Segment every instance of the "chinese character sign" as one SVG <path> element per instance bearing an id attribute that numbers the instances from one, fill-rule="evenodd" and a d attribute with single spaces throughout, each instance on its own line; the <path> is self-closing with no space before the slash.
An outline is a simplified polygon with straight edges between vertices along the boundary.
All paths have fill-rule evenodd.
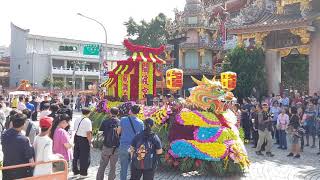
<path id="1" fill-rule="evenodd" d="M 168 89 L 175 91 L 181 89 L 183 86 L 183 71 L 179 69 L 170 69 L 166 71 L 166 85 Z"/>
<path id="2" fill-rule="evenodd" d="M 237 78 L 237 74 L 233 72 L 223 72 L 225 73 L 221 73 L 221 83 L 223 88 L 229 90 L 227 91 L 231 91 L 235 89 L 236 88 Z"/>

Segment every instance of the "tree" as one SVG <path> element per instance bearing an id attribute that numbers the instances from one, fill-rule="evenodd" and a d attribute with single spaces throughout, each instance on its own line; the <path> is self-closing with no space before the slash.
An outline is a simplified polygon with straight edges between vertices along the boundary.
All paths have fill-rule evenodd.
<path id="1" fill-rule="evenodd" d="M 54 80 L 53 82 L 53 86 L 54 88 L 58 88 L 61 89 L 65 87 L 65 85 L 63 81 L 59 80 Z"/>
<path id="2" fill-rule="evenodd" d="M 308 90 L 308 78 L 309 66 L 309 62 L 306 57 L 301 55 L 301 56 L 290 55 L 290 56 L 285 57 L 281 62 L 282 67 L 281 68 L 281 77 L 284 88 L 289 89 L 297 90 L 300 92 L 304 92 Z"/>
<path id="3" fill-rule="evenodd" d="M 47 77 L 43 80 L 42 85 L 44 87 L 49 88 L 51 84 L 51 80 L 50 77 Z"/>
<path id="4" fill-rule="evenodd" d="M 55 80 L 52 82 L 50 77 L 48 77 L 44 79 L 42 83 L 42 86 L 46 88 L 50 88 L 51 86 L 51 84 L 54 88 L 58 88 L 62 89 L 60 88 L 65 88 L 65 85 L 63 81 L 61 80 Z"/>
<path id="5" fill-rule="evenodd" d="M 147 22 L 144 20 L 141 21 L 140 24 L 135 21 L 131 16 L 128 21 L 124 23 L 127 29 L 127 35 L 129 40 L 136 44 L 145 45 L 152 47 L 158 47 L 163 44 L 167 43 L 168 34 L 166 30 L 165 31 L 165 26 L 168 19 L 167 18 L 163 13 L 160 13 L 159 15 L 154 18 L 149 22 Z"/>
<path id="6" fill-rule="evenodd" d="M 236 96 L 240 98 L 249 97 L 252 93 L 254 87 L 259 93 L 261 99 L 261 95 L 266 95 L 267 93 L 266 71 L 265 66 L 265 56 L 262 48 L 247 49 L 242 47 L 237 47 L 230 51 L 227 55 L 227 59 L 231 64 L 224 66 L 224 71 L 231 71 L 237 73 L 238 78 L 237 79 L 237 87 L 234 92 Z"/>

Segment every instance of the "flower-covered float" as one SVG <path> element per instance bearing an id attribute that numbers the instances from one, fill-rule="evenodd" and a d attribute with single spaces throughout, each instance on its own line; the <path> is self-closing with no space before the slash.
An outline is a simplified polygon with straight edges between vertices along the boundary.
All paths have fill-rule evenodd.
<path id="1" fill-rule="evenodd" d="M 210 80 L 205 77 L 200 81 L 194 78 L 194 82 L 198 85 L 190 90 L 190 97 L 184 102 L 178 102 L 180 100 L 168 99 L 166 104 L 162 106 L 145 106 L 141 105 L 141 111 L 138 117 L 143 120 L 147 118 L 151 118 L 155 120 L 156 124 L 155 130 L 160 137 L 164 147 L 165 153 L 162 159 L 164 165 L 178 169 L 183 172 L 188 172 L 196 170 L 201 173 L 210 173 L 221 176 L 230 175 L 237 173 L 242 173 L 249 167 L 249 161 L 240 133 L 236 126 L 237 118 L 231 110 L 232 103 L 235 99 L 230 90 L 234 88 L 230 87 L 223 81 Z M 133 101 L 123 102 L 113 99 L 105 99 L 99 103 L 97 110 L 100 117 L 106 118 L 111 107 L 118 106 L 122 115 L 126 114 L 131 105 L 136 104 Z"/>
<path id="2" fill-rule="evenodd" d="M 229 90 L 234 88 L 227 88 L 227 84 L 221 85 L 220 81 L 212 80 L 203 77 L 202 81 L 192 78 L 198 85 L 190 90 L 190 96 L 187 100 L 189 104 L 189 108 L 184 108 L 176 114 L 174 120 L 170 125 L 168 137 L 169 143 L 168 152 L 165 156 L 165 161 L 170 164 L 184 171 L 199 170 L 203 172 L 213 173 L 219 175 L 233 174 L 243 172 L 249 165 L 248 157 L 242 140 L 238 128 L 235 126 L 237 122 L 237 118 L 231 110 L 232 103 L 235 99 L 233 95 Z M 228 82 L 233 83 L 232 80 Z"/>

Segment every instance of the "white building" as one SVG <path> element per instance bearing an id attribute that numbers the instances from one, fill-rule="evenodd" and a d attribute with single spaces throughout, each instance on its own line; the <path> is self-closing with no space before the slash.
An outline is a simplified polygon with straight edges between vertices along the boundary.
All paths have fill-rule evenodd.
<path id="1" fill-rule="evenodd" d="M 10 55 L 9 52 L 9 48 L 5 46 L 0 46 L 0 59 L 4 57 L 8 57 Z"/>
<path id="2" fill-rule="evenodd" d="M 11 23 L 11 34 L 10 57 L 10 87 L 16 87 L 22 79 L 28 80 L 34 86 L 38 88 L 42 86 L 43 81 L 47 78 L 54 80 L 60 80 L 64 82 L 66 87 L 72 87 L 73 83 L 73 76 L 75 79 L 75 83 L 76 89 L 87 89 L 88 86 L 94 82 L 98 82 L 99 78 L 99 55 L 83 55 L 84 46 L 89 44 L 98 45 L 103 45 L 98 42 L 92 42 L 77 40 L 62 38 L 51 37 L 29 34 L 29 30 L 20 28 Z M 116 68 L 116 60 L 123 60 L 127 59 L 126 50 L 122 45 L 117 45 L 107 44 L 108 60 L 109 70 Z M 63 47 L 73 47 L 67 50 Z M 74 65 L 76 61 L 78 65 Z"/>

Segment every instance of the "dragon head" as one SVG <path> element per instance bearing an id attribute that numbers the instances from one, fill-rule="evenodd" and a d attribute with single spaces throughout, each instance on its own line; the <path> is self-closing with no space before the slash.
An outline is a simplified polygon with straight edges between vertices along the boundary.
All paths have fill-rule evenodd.
<path id="1" fill-rule="evenodd" d="M 233 99 L 233 95 L 231 92 L 227 92 L 222 86 L 220 82 L 221 81 L 216 80 L 215 77 L 211 80 L 210 80 L 204 76 L 203 77 L 201 81 L 193 77 L 191 77 L 193 81 L 197 84 L 197 86 L 191 89 L 190 92 L 190 96 L 188 100 L 199 108 L 206 110 L 213 108 L 215 112 L 220 112 L 224 110 L 226 108 L 224 107 L 225 103 L 223 102 L 229 101 Z"/>

